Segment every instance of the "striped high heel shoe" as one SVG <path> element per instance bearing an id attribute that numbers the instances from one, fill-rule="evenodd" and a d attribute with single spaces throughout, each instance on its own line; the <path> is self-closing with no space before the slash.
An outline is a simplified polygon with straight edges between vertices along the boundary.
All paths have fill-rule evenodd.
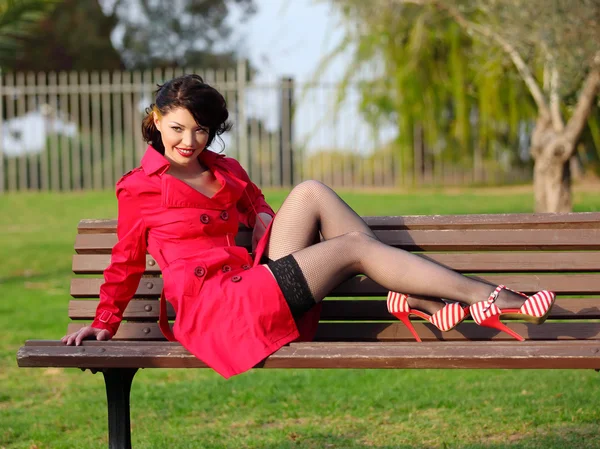
<path id="1" fill-rule="evenodd" d="M 555 300 L 555 293 L 547 291 L 541 291 L 529 297 L 522 293 L 509 289 L 503 285 L 499 285 L 490 295 L 488 299 L 474 304 L 470 306 L 470 312 L 477 325 L 494 328 L 507 333 L 519 341 L 524 341 L 524 338 L 501 322 L 499 318 L 519 319 L 538 324 L 543 323 L 547 318 Z M 494 304 L 499 294 L 502 289 L 509 290 L 527 298 L 524 304 L 519 308 L 509 308 L 501 309 Z"/>
<path id="2" fill-rule="evenodd" d="M 432 315 L 426 313 L 415 309 L 411 309 L 407 300 L 409 296 L 404 294 L 390 291 L 387 298 L 387 306 L 389 312 L 403 322 L 418 342 L 422 342 L 410 321 L 409 315 L 414 315 L 426 320 L 432 324 L 438 329 L 445 332 L 454 328 L 468 316 L 468 307 L 463 308 L 460 304 L 456 303 L 447 304 L 440 310 Z"/>

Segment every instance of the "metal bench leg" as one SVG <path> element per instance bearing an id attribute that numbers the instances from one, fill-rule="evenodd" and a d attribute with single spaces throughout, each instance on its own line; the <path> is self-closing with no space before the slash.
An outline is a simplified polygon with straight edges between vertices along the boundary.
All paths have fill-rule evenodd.
<path id="1" fill-rule="evenodd" d="M 108 413 L 109 449 L 131 449 L 130 412 L 130 391 L 133 378 L 137 372 L 137 368 L 122 368 L 118 369 L 108 369 L 103 372 L 106 386 Z"/>

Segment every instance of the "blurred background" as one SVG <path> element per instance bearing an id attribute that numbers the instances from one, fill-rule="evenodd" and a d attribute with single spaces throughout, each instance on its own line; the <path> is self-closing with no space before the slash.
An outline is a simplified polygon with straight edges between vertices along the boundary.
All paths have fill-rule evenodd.
<path id="1" fill-rule="evenodd" d="M 81 219 L 116 219 L 115 183 L 123 173 L 138 165 L 145 150 L 139 126 L 158 84 L 179 74 L 197 72 L 226 96 L 234 128 L 211 148 L 239 159 L 276 211 L 296 182 L 317 178 L 335 189 L 361 216 L 483 214 L 600 211 L 600 52 L 600 0 L 0 0 L 0 449 L 106 448 L 106 406 L 102 376 L 66 369 L 18 369 L 14 355 L 27 339 L 60 339 L 67 329 L 74 242 Z M 131 395 L 134 448 L 346 448 L 599 449 L 600 385 L 597 372 L 576 370 L 254 370 L 226 381 L 210 370 L 157 370 L 137 374 Z"/>
<path id="2" fill-rule="evenodd" d="M 123 173 L 137 166 L 145 148 L 139 126 L 158 83 L 183 73 L 197 72 L 226 95 L 234 128 L 214 149 L 240 159 L 254 181 L 264 187 L 288 187 L 306 179 L 318 179 L 334 187 L 361 187 L 477 186 L 531 183 L 534 178 L 533 134 L 545 107 L 568 121 L 574 110 L 598 48 L 597 1 L 444 2 L 388 0 L 365 2 L 354 0 L 178 0 L 169 2 L 146 0 L 4 0 L 0 25 L 1 75 L 0 191 L 110 189 Z M 562 170 L 571 179 L 594 180 L 599 172 L 600 116 L 597 97 L 588 107 Z M 544 28 L 530 26 L 545 2 L 545 7 Z M 529 73 L 520 69 L 511 51 L 518 54 Z"/>

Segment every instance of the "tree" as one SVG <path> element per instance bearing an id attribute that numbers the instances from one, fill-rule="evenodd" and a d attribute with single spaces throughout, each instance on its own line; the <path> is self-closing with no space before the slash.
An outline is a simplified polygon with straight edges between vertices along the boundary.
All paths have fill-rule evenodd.
<path id="1" fill-rule="evenodd" d="M 379 0 L 369 5 L 376 10 L 380 8 L 400 14 L 410 6 L 419 7 L 424 11 L 433 9 L 451 20 L 476 42 L 488 49 L 489 54 L 499 52 L 512 63 L 535 106 L 537 116 L 531 138 L 530 153 L 534 160 L 535 210 L 539 212 L 566 212 L 572 210 L 570 163 L 600 90 L 600 0 L 594 0 L 482 0 Z M 337 0 L 343 4 L 348 2 Z"/>
<path id="2" fill-rule="evenodd" d="M 533 103 L 518 80 L 506 76 L 507 62 L 497 55 L 485 50 L 461 30 L 455 22 L 434 8 L 407 7 L 399 8 L 391 4 L 380 4 L 374 9 L 372 4 L 357 0 L 338 0 L 334 3 L 340 7 L 346 26 L 346 37 L 335 51 L 324 59 L 324 66 L 338 54 L 347 51 L 352 52 L 352 61 L 340 86 L 340 102 L 344 99 L 347 87 L 352 81 L 359 87 L 362 97 L 360 105 L 364 117 L 375 128 L 385 125 L 395 127 L 397 131 L 394 146 L 400 165 L 397 170 L 402 173 L 402 183 L 412 177 L 414 182 L 428 170 L 440 171 L 449 166 L 473 170 L 476 183 L 485 177 L 485 167 L 501 159 L 503 170 L 529 163 L 514 148 L 522 147 L 523 121 L 532 119 L 534 110 Z"/>
<path id="3" fill-rule="evenodd" d="M 242 19 L 246 18 L 255 11 L 254 0 L 182 0 L 164 1 L 142 0 L 104 0 L 103 5 L 106 13 L 117 18 L 119 23 L 116 32 L 119 37 L 117 46 L 128 69 L 143 69 L 157 66 L 170 67 L 200 67 L 221 68 L 232 67 L 235 62 L 236 51 L 227 43 L 233 32 L 226 19 L 235 7 L 240 7 Z"/>
<path id="4" fill-rule="evenodd" d="M 23 40 L 35 33 L 35 29 L 37 25 L 52 9 L 57 2 L 53 0 L 2 0 L 0 3 L 0 68 L 5 69 L 10 68 L 10 62 L 13 58 L 15 53 L 20 47 Z"/>

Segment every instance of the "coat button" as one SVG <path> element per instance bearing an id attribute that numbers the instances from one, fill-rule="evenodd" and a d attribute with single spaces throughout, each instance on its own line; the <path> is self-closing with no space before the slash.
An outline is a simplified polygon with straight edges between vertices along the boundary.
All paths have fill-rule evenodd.
<path id="1" fill-rule="evenodd" d="M 242 279 L 241 276 L 237 275 L 236 275 L 231 278 L 232 283 L 233 282 L 238 282 Z"/>
<path id="2" fill-rule="evenodd" d="M 220 218 L 225 221 L 227 221 L 229 217 L 229 215 L 227 211 L 222 211 L 220 215 Z"/>
<path id="3" fill-rule="evenodd" d="M 200 221 L 204 224 L 208 224 L 210 221 L 210 219 L 208 215 L 206 214 L 202 214 L 200 218 Z"/>
<path id="4" fill-rule="evenodd" d="M 205 269 L 202 267 L 196 267 L 194 271 L 194 273 L 197 277 L 201 277 L 205 275 Z"/>
<path id="5" fill-rule="evenodd" d="M 246 264 L 243 264 L 241 268 L 245 270 L 247 270 L 251 268 L 250 265 Z"/>
<path id="6" fill-rule="evenodd" d="M 228 265 L 224 265 L 222 268 L 222 272 L 226 273 L 230 271 L 231 271 L 231 266 Z"/>

